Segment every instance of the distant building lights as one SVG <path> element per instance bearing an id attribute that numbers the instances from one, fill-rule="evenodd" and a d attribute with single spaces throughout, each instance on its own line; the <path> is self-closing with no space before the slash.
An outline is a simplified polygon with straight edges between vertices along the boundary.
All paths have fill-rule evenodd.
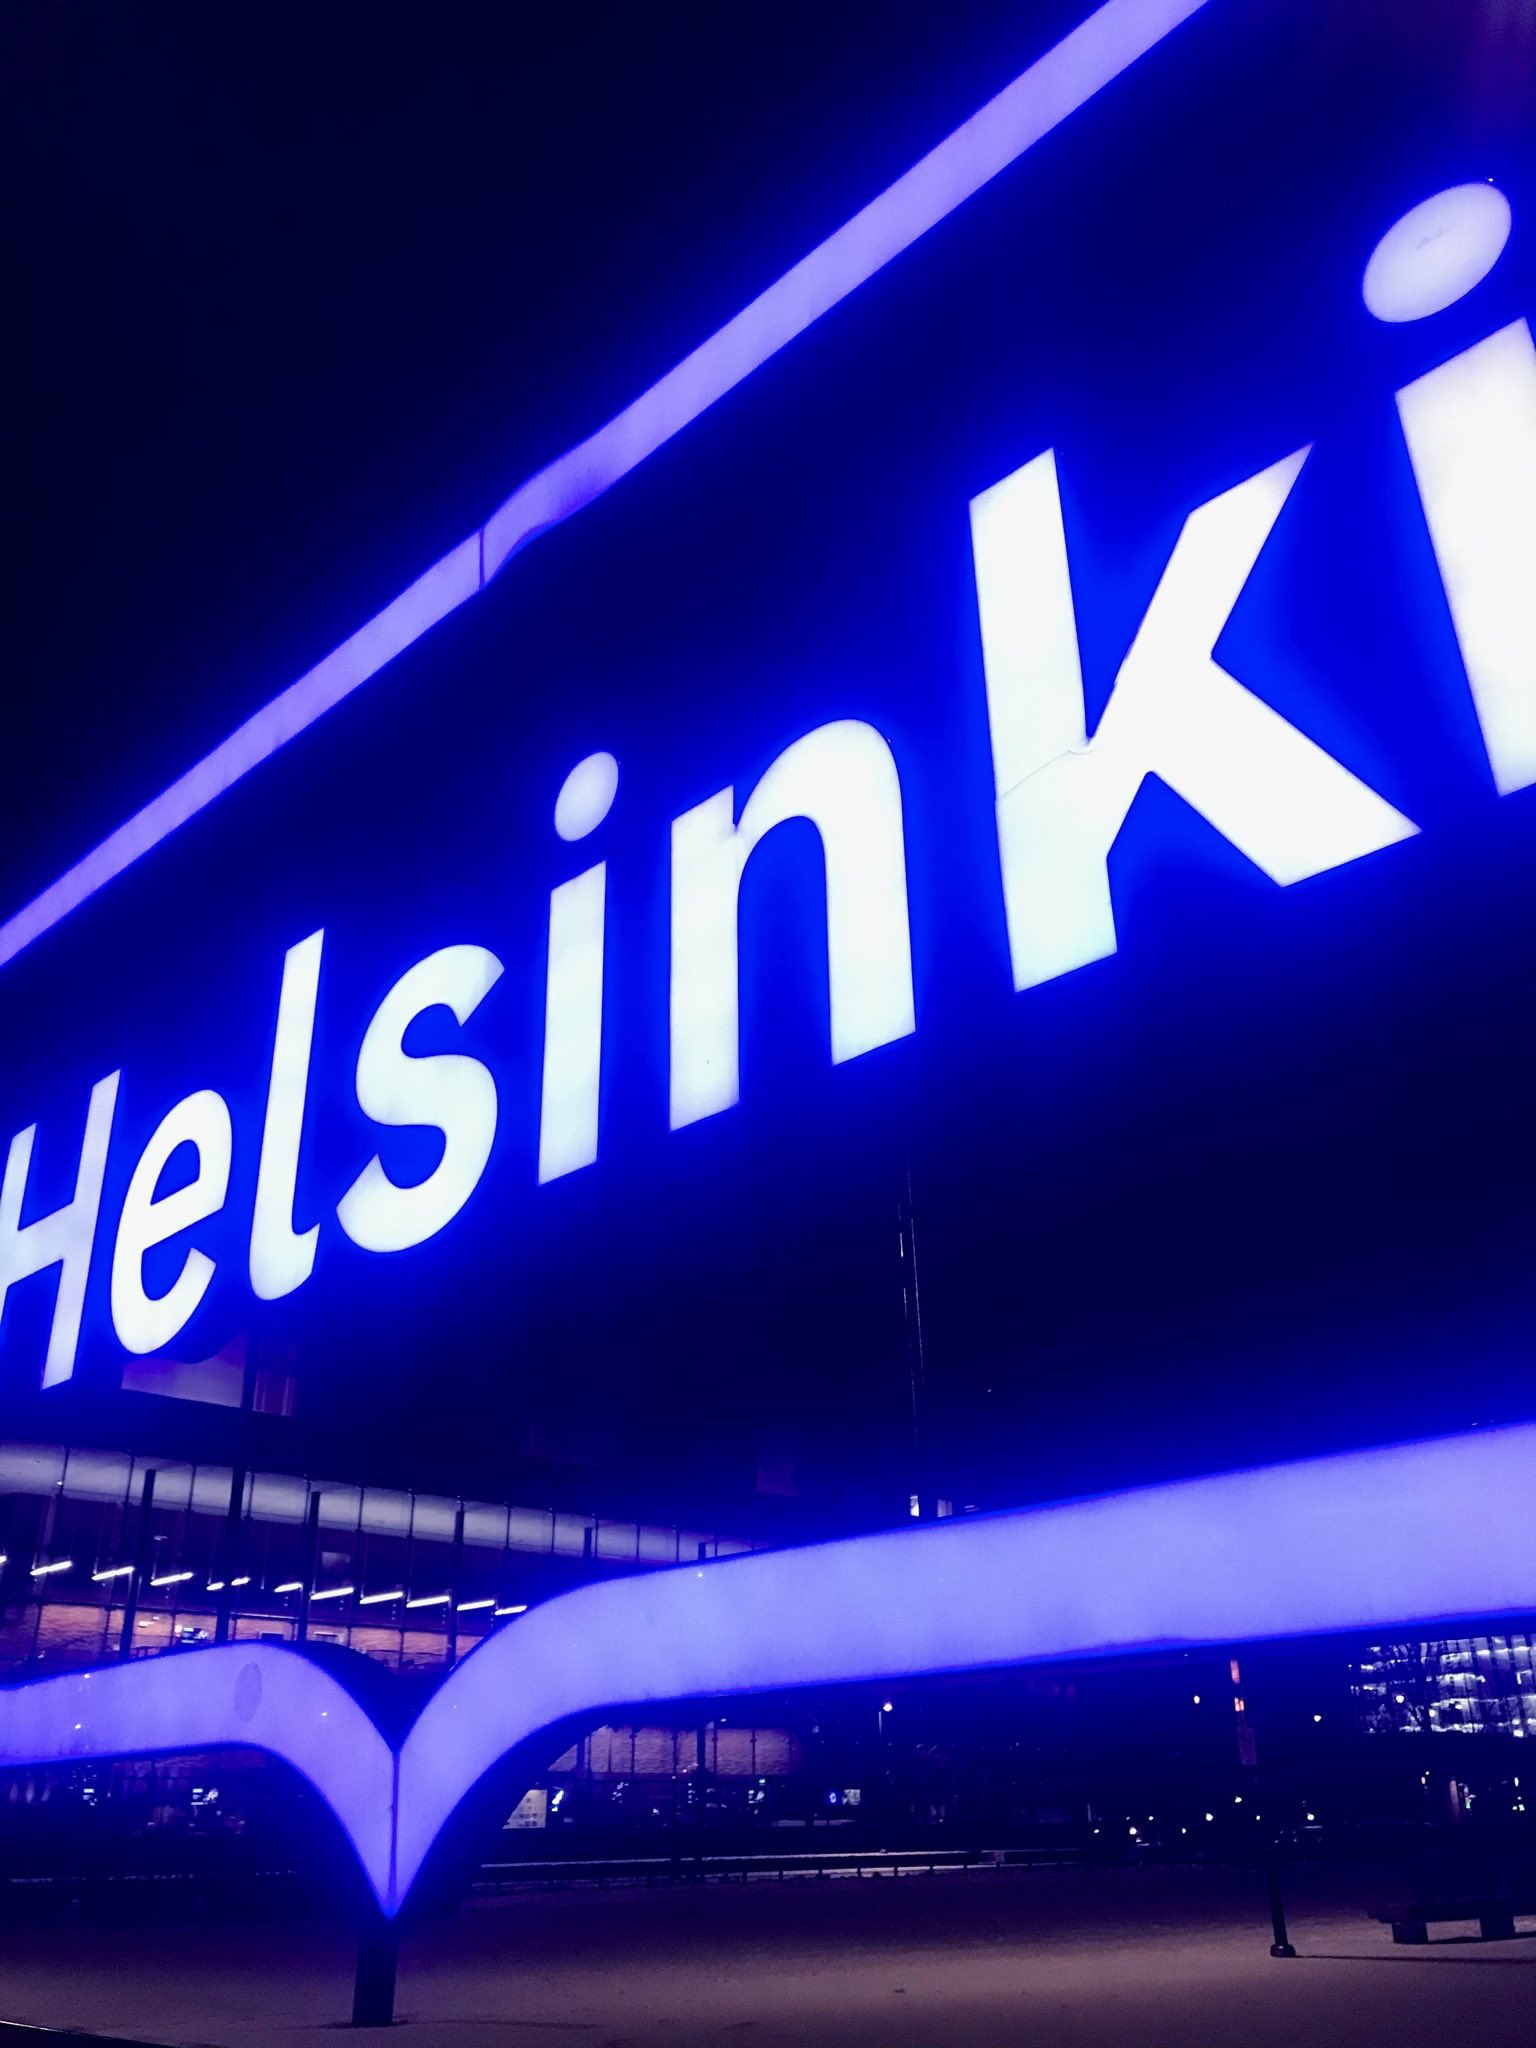
<path id="1" fill-rule="evenodd" d="M 131 1563 L 104 1569 L 92 1573 L 92 1581 L 96 1583 L 104 1583 L 131 1576 L 136 1568 Z"/>
<path id="2" fill-rule="evenodd" d="M 186 1583 L 195 1576 L 190 1569 L 152 1577 L 149 1583 L 151 1587 L 157 1589 Z"/>
<path id="3" fill-rule="evenodd" d="M 241 1575 L 232 1578 L 229 1583 L 232 1588 L 242 1588 L 248 1586 L 251 1582 L 250 1575 Z"/>
<path id="4" fill-rule="evenodd" d="M 227 1588 L 227 1582 L 222 1580 L 211 1580 L 207 1582 L 206 1590 L 211 1593 L 221 1592 Z"/>
<path id="5" fill-rule="evenodd" d="M 406 1601 L 407 1610 L 413 1610 L 447 1605 L 451 1599 L 451 1594 L 445 1593 L 417 1597 Z"/>
<path id="6" fill-rule="evenodd" d="M 482 1598 L 469 1601 L 458 1602 L 457 1611 L 463 1613 L 495 1609 L 495 1598 Z"/>
<path id="7" fill-rule="evenodd" d="M 358 1603 L 361 1607 L 394 1602 L 404 1599 L 404 1588 L 374 1593 L 360 1597 Z"/>
<path id="8" fill-rule="evenodd" d="M 527 1603 L 513 1605 L 499 1606 L 494 1609 L 496 1617 L 509 1617 L 527 1612 Z"/>
<path id="9" fill-rule="evenodd" d="M 311 1596 L 311 1603 L 348 1597 L 355 1593 L 355 1586 L 348 1584 L 314 1591 Z"/>
<path id="10" fill-rule="evenodd" d="M 66 1558 L 30 1568 L 29 1577 L 38 1578 L 63 1572 L 72 1568 L 74 1560 Z"/>
<path id="11" fill-rule="evenodd" d="M 272 1588 L 275 1595 L 286 1595 L 301 1592 L 303 1589 L 301 1581 L 289 1581 Z"/>

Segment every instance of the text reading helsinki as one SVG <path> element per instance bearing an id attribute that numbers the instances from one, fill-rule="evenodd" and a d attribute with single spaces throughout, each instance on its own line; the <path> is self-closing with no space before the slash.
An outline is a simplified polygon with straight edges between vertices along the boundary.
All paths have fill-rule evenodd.
<path id="1" fill-rule="evenodd" d="M 1087 729 L 1070 572 L 1053 451 L 1042 453 L 974 500 L 970 514 L 995 786 L 1002 894 L 1015 987 L 1021 992 L 1115 951 L 1107 856 L 1142 780 L 1155 774 L 1276 883 L 1287 886 L 1412 836 L 1417 826 L 1219 665 L 1212 650 L 1307 460 L 1303 447 L 1249 476 L 1189 513 L 1091 738 Z M 738 893 L 751 852 L 780 822 L 802 818 L 816 827 L 824 853 L 831 1057 L 841 1063 L 915 1030 L 901 780 L 889 743 L 869 724 L 841 719 L 796 738 L 744 799 L 726 787 L 671 821 L 670 1122 L 673 1130 L 725 1110 L 738 1100 Z M 1452 356 L 1396 393 L 1397 410 L 1497 791 L 1502 795 L 1536 783 L 1536 343 L 1521 319 Z M 503 961 L 483 944 L 451 944 L 408 966 L 373 1013 L 355 1058 L 356 1101 L 375 1124 L 437 1131 L 441 1157 L 423 1180 L 400 1186 L 374 1155 L 338 1196 L 335 1219 L 354 1245 L 384 1255 L 428 1241 L 470 1201 L 491 1154 L 499 1103 L 491 1066 L 469 1050 L 413 1056 L 403 1045 L 412 1020 L 439 1006 L 467 1027 L 502 977 Z M 170 1345 L 201 1302 L 216 1268 L 193 1240 L 165 1292 L 147 1291 L 145 1254 L 219 1213 L 228 1195 L 234 1134 L 226 1099 L 203 1087 L 168 1108 L 133 1169 L 110 1247 L 110 1309 L 117 1341 L 138 1355 Z M 537 1177 L 544 1183 L 597 1161 L 607 869 L 598 861 L 551 892 Z M 312 1274 L 321 1226 L 293 1214 L 325 934 L 317 930 L 290 947 L 282 968 L 249 1239 L 249 1286 L 268 1301 L 297 1290 Z M 59 1269 L 42 1384 L 73 1375 L 121 1072 L 110 1072 L 91 1088 L 72 1200 L 25 1221 L 36 1124 L 11 1138 L 0 1196 L 0 1316 L 13 1284 Z M 1498 259 L 1511 224 L 1502 194 L 1474 184 L 1426 200 L 1385 236 L 1365 273 L 1366 306 L 1382 320 L 1418 319 L 1460 298 Z M 576 842 L 600 826 L 617 792 L 617 763 L 598 753 L 573 768 L 556 800 L 555 831 Z M 170 1192 L 159 1189 L 176 1154 L 181 1168 Z M 465 1039 L 485 1052 L 495 1029 Z"/>

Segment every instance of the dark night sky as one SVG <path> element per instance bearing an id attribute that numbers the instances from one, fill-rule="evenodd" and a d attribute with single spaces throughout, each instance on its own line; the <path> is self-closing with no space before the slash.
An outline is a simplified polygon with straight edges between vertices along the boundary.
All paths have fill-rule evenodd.
<path id="1" fill-rule="evenodd" d="M 1074 13 L 1059 1 L 948 0 L 941 6 L 533 7 L 512 4 L 82 5 L 22 0 L 0 22 L 3 175 L 9 195 L 5 476 L 11 505 L 4 746 L 0 753 L 0 885 L 10 909 L 322 653 L 492 509 L 517 481 L 592 428 L 1021 68 Z"/>

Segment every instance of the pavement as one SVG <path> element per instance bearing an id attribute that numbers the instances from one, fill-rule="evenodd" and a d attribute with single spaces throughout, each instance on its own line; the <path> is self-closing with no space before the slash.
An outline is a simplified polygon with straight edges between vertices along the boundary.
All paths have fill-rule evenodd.
<path id="1" fill-rule="evenodd" d="M 1437 2048 L 1461 2039 L 1485 2048 L 1529 2048 L 1536 2039 L 1536 1923 L 1510 1943 L 1480 1943 L 1470 1928 L 1442 1927 L 1430 1948 L 1394 1948 L 1387 1929 L 1366 1917 L 1362 1877 L 1296 1873 L 1288 1883 L 1296 1961 L 1273 1960 L 1261 1881 L 1251 1872 L 1105 1869 L 820 1880 L 519 1895 L 470 1902 L 455 1916 L 411 1930 L 403 1944 L 395 2042 L 424 2048 L 808 2048 L 1266 2048 L 1328 2048 Z M 181 2048 L 318 2048 L 349 2015 L 353 1950 L 344 1926 L 265 1921 L 248 1925 L 16 1925 L 0 1930 L 0 2019 Z"/>

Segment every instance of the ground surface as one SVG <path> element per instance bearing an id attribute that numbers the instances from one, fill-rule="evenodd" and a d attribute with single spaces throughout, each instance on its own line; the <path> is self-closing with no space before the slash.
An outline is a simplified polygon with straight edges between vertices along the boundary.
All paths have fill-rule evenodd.
<path id="1" fill-rule="evenodd" d="M 1362 1910 L 1359 1879 L 1292 1878 L 1294 1962 L 1272 1960 L 1262 1892 L 1256 1878 L 1235 1872 L 1106 1870 L 755 1883 L 748 1886 L 516 1896 L 470 1904 L 456 1918 L 414 1931 L 404 1949 L 395 2040 L 428 2048 L 530 2048 L 586 2040 L 601 2048 L 1000 2048 L 1205 2048 L 1329 2048 L 1412 2048 L 1465 2040 L 1483 2048 L 1528 2048 L 1536 2038 L 1536 1935 L 1500 1945 L 1452 1939 L 1421 1950 L 1398 1948 Z M 248 1927 L 38 1925 L 0 1929 L 0 2017 L 191 2048 L 318 2048 L 350 2010 L 350 1951 L 343 1929 L 266 1922 Z"/>

